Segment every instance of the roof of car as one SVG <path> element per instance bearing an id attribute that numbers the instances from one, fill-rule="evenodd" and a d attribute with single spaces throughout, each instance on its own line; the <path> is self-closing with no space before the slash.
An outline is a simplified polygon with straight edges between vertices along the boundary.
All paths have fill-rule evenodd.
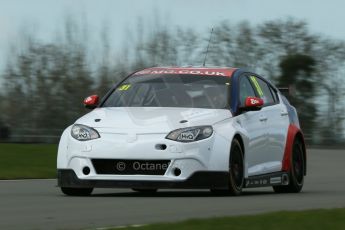
<path id="1" fill-rule="evenodd" d="M 135 75 L 162 74 L 187 74 L 203 76 L 220 76 L 231 77 L 237 68 L 225 67 L 203 67 L 193 66 L 189 66 L 187 67 L 155 67 L 144 69 L 133 74 Z"/>

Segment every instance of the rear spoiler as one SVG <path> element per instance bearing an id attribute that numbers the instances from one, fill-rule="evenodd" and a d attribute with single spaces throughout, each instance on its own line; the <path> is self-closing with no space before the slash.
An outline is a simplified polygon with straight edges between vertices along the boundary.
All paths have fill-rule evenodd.
<path id="1" fill-rule="evenodd" d="M 292 96 L 293 96 L 294 92 L 293 87 L 291 86 L 287 86 L 289 87 L 278 87 L 278 89 L 281 93 L 282 94 L 286 97 L 288 98 Z"/>

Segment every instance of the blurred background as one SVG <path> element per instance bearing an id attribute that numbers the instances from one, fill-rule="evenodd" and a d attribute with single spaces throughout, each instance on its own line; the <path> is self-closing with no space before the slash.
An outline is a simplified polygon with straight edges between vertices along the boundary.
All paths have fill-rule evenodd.
<path id="1" fill-rule="evenodd" d="M 175 1 L 160 0 L 83 0 L 32 0 L 28 1 L 12 0 L 0 0 L 0 142 L 41 143 L 57 143 L 63 130 L 88 111 L 82 107 L 82 100 L 87 96 L 93 94 L 104 95 L 112 86 L 132 72 L 142 68 L 161 65 L 201 65 L 203 60 L 212 27 L 214 31 L 207 61 L 208 65 L 244 67 L 256 72 L 270 80 L 278 86 L 290 86 L 293 92 L 290 101 L 298 110 L 302 127 L 308 143 L 314 145 L 344 145 L 345 91 L 345 32 L 343 22 L 345 18 L 343 11 L 345 5 L 344 1 L 332 0 L 327 2 L 307 0 L 302 2 L 297 0 L 283 1 L 265 0 L 261 1 L 249 0 L 202 0 Z"/>

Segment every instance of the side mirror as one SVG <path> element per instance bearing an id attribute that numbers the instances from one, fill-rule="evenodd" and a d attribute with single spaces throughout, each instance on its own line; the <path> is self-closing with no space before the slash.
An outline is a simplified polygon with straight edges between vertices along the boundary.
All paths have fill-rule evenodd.
<path id="1" fill-rule="evenodd" d="M 245 99 L 245 105 L 242 107 L 241 108 L 242 111 L 256 111 L 260 110 L 264 103 L 264 101 L 260 98 L 254 97 L 250 97 L 250 96 Z"/>
<path id="2" fill-rule="evenodd" d="M 99 100 L 99 96 L 97 95 L 92 95 L 84 99 L 83 103 L 85 107 L 85 108 L 92 109 L 96 108 L 98 106 Z"/>

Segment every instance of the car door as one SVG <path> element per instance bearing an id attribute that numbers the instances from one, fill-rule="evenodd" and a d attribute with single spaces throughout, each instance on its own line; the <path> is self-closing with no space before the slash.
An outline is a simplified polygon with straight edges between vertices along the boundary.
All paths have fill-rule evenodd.
<path id="1" fill-rule="evenodd" d="M 256 166 L 262 162 L 261 156 L 265 155 L 268 138 L 268 132 L 266 123 L 267 119 L 265 112 L 261 110 L 257 111 L 247 111 L 241 112 L 241 114 L 237 116 L 236 121 L 238 122 L 245 132 L 245 134 L 248 138 L 248 144 L 246 148 L 246 167 L 249 176 L 257 174 Z M 250 80 L 246 74 L 240 76 L 239 83 L 239 93 L 240 107 L 244 105 L 246 97 L 258 97 L 258 96 L 254 89 L 253 85 Z"/>
<path id="2" fill-rule="evenodd" d="M 274 88 L 267 82 L 263 79 L 257 76 L 250 76 L 250 79 L 254 86 L 256 92 L 259 96 L 264 101 L 264 105 L 261 111 L 266 115 L 263 115 L 267 118 L 266 123 L 268 134 L 267 144 L 264 152 L 257 161 L 257 167 L 256 165 L 257 174 L 262 174 L 280 171 L 282 165 L 281 165 L 284 152 L 285 146 L 286 137 L 289 124 L 289 119 L 287 115 L 287 111 L 285 105 L 279 102 L 279 98 Z"/>

